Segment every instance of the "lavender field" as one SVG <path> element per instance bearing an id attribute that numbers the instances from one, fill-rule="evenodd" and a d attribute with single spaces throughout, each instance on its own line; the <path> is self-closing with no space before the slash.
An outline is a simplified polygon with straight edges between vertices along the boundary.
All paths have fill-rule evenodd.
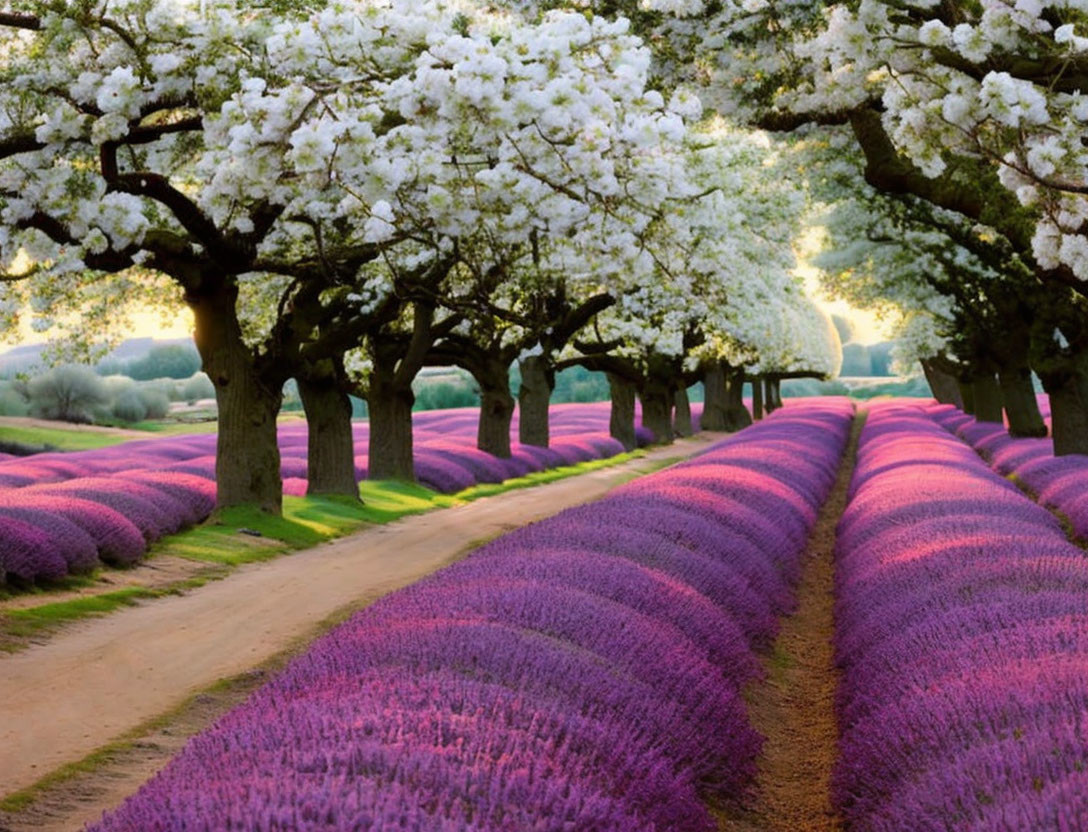
<path id="1" fill-rule="evenodd" d="M 714 830 L 705 799 L 740 797 L 753 776 L 762 739 L 749 723 L 740 690 L 762 672 L 756 653 L 774 638 L 777 618 L 789 610 L 806 538 L 836 475 L 853 411 L 844 399 L 786 409 L 686 462 L 619 488 L 606 498 L 497 539 L 458 564 L 377 603 L 322 638 L 267 686 L 196 739 L 160 774 L 95 830 L 229 829 L 630 830 Z"/>
<path id="2" fill-rule="evenodd" d="M 1046 439 L 1010 439 L 1006 427 L 927 400 L 887 400 L 860 408 L 842 397 L 794 401 L 682 462 L 614 488 L 606 496 L 504 534 L 444 569 L 387 595 L 319 638 L 250 696 L 193 738 L 137 791 L 87 826 L 93 832 L 194 829 L 563 830 L 706 832 L 723 829 L 976 830 L 1076 830 L 1088 825 L 1085 646 L 1088 623 L 1088 563 L 1084 551 L 1088 457 L 1054 455 Z M 38 530 L 69 546 L 56 571 L 139 557 L 140 546 L 179 522 L 197 522 L 215 503 L 203 436 L 45 458 L 54 481 L 6 487 L 2 512 L 10 528 Z M 619 452 L 607 438 L 605 405 L 556 407 L 552 450 L 518 448 L 509 461 L 473 449 L 474 413 L 423 414 L 418 421 L 419 476 L 433 488 L 449 491 Z M 831 645 L 827 667 L 812 666 L 789 646 L 786 624 L 812 604 L 812 571 L 827 558 L 826 628 L 810 635 Z M 810 732 L 767 706 L 795 708 L 821 691 L 832 733 Z M 826 744 L 827 768 L 781 784 L 783 758 L 805 758 L 798 743 Z M 304 469 L 305 432 L 292 425 L 280 430 L 285 472 Z M 134 526 L 127 536 L 105 520 L 115 515 Z M 29 558 L 48 550 L 27 531 Z M 821 550 L 820 528 L 832 529 L 833 546 Z M 123 469 L 119 461 L 135 457 L 144 467 Z"/>
<path id="3" fill-rule="evenodd" d="M 137 440 L 97 450 L 0 459 L 0 580 L 5 574 L 24 581 L 49 580 L 86 572 L 103 563 L 124 567 L 138 562 L 156 540 L 202 522 L 216 505 L 215 461 L 216 435 L 192 434 L 157 439 Z M 547 449 L 514 443 L 510 459 L 500 459 L 475 448 L 477 409 L 423 412 L 415 418 L 415 473 L 420 485 L 448 495 L 482 483 L 498 483 L 534 472 L 622 454 L 623 446 L 608 435 L 608 403 L 554 406 L 552 418 L 553 441 Z M 284 494 L 303 495 L 307 489 L 307 431 L 305 423 L 283 425 L 278 432 Z M 354 424 L 356 477 L 360 480 L 367 478 L 368 423 Z M 651 442 L 653 434 L 641 426 L 637 432 L 640 443 Z M 695 406 L 693 420 L 697 424 L 699 408 Z"/>

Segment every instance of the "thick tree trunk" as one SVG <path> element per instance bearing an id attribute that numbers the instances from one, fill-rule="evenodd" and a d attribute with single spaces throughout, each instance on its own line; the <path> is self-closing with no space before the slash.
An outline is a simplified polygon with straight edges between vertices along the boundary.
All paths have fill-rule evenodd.
<path id="1" fill-rule="evenodd" d="M 753 393 L 752 402 L 752 415 L 754 420 L 759 420 L 763 418 L 764 412 L 764 403 L 763 396 L 764 390 L 762 377 L 752 377 L 751 381 Z"/>
<path id="2" fill-rule="evenodd" d="M 1009 425 L 1008 430 L 1010 435 L 1016 437 L 1046 437 L 1047 428 L 1040 412 L 1029 368 L 1024 366 L 1014 368 L 1002 369 L 999 373 L 999 380 L 1005 412 Z"/>
<path id="3" fill-rule="evenodd" d="M 951 404 L 962 410 L 963 402 L 958 385 L 954 377 L 940 370 L 930 361 L 921 361 L 922 368 L 934 398 L 941 404 Z"/>
<path id="4" fill-rule="evenodd" d="M 720 364 L 713 364 L 705 372 L 703 381 L 704 385 L 704 407 L 700 419 L 701 430 L 720 431 L 727 430 L 726 413 L 729 407 L 727 379 L 725 368 Z"/>
<path id="5" fill-rule="evenodd" d="M 975 411 L 975 400 L 973 383 L 968 380 L 957 380 L 957 386 L 961 399 L 963 412 L 968 415 L 974 415 Z"/>
<path id="6" fill-rule="evenodd" d="M 521 381 L 518 397 L 519 419 L 519 439 L 522 444 L 543 447 L 549 447 L 549 411 L 550 399 L 554 385 L 554 374 L 548 360 L 542 356 L 531 356 L 520 361 Z"/>
<path id="7" fill-rule="evenodd" d="M 779 409 L 783 406 L 781 395 L 781 380 L 777 377 L 772 377 L 768 379 L 767 394 L 767 402 L 769 412 Z"/>
<path id="8" fill-rule="evenodd" d="M 977 421 L 1003 423 L 1003 414 L 1001 389 L 994 374 L 981 374 L 972 381 L 974 396 L 975 417 Z"/>
<path id="9" fill-rule="evenodd" d="M 668 386 L 658 383 L 652 382 L 645 385 L 639 392 L 639 397 L 642 407 L 642 425 L 653 432 L 655 437 L 655 444 L 671 444 L 674 438 L 672 423 L 673 393 Z"/>
<path id="10" fill-rule="evenodd" d="M 511 454 L 511 424 L 515 403 L 509 389 L 509 368 L 498 361 L 489 361 L 487 365 L 476 379 L 481 389 L 481 403 L 478 429 L 477 448 L 500 458 L 509 458 Z"/>
<path id="11" fill-rule="evenodd" d="M 410 384 L 397 384 L 394 378 L 393 367 L 385 367 L 377 356 L 372 356 L 374 361 L 367 398 L 369 421 L 368 480 L 399 480 L 414 483 L 413 438 L 412 409 L 415 398 Z"/>
<path id="12" fill-rule="evenodd" d="M 674 395 L 675 414 L 674 421 L 674 430 L 676 435 L 682 437 L 687 437 L 693 434 L 693 429 L 690 402 L 689 396 L 686 388 L 679 388 Z"/>
<path id="13" fill-rule="evenodd" d="M 1088 455 L 1088 380 L 1078 374 L 1065 374 L 1055 380 L 1047 379 L 1046 389 L 1050 398 L 1054 454 L 1058 456 L 1073 454 Z"/>
<path id="14" fill-rule="evenodd" d="M 312 372 L 300 373 L 296 378 L 308 425 L 307 494 L 343 495 L 358 499 L 359 491 L 354 462 L 354 441 L 352 431 L 352 406 L 332 367 L 318 367 Z"/>
<path id="15" fill-rule="evenodd" d="M 763 389 L 763 402 L 765 413 L 769 415 L 775 410 L 773 386 L 773 382 L 771 378 L 764 378 L 762 383 Z"/>
<path id="16" fill-rule="evenodd" d="M 733 432 L 744 428 L 752 424 L 752 415 L 744 404 L 743 396 L 745 380 L 745 374 L 743 370 L 739 370 L 730 377 L 728 383 L 726 418 L 726 430 Z"/>
<path id="17" fill-rule="evenodd" d="M 225 283 L 203 294 L 186 296 L 186 300 L 194 314 L 194 339 L 206 372 L 215 387 L 218 410 L 218 430 L 216 455 L 217 509 L 243 505 L 253 505 L 278 516 L 282 511 L 282 485 L 276 420 L 281 406 L 283 379 L 277 374 L 258 371 L 252 350 L 244 343 L 236 311 L 237 288 Z"/>
<path id="18" fill-rule="evenodd" d="M 610 415 L 610 435 L 621 443 L 626 450 L 632 450 L 638 445 L 635 430 L 635 410 L 636 390 L 633 384 L 614 374 L 608 372 L 607 376 L 610 387 L 611 406 Z"/>

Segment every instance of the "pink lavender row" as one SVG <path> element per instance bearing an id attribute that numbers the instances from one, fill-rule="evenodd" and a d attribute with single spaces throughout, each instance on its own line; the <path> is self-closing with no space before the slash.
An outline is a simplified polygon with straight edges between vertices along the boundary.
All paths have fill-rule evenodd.
<path id="1" fill-rule="evenodd" d="M 126 567 L 140 560 L 154 541 L 205 519 L 215 505 L 215 435 L 194 435 L 175 438 L 140 440 L 102 449 L 71 453 L 52 453 L 0 461 L 0 583 L 9 576 L 24 581 L 52 580 L 89 571 L 102 563 Z M 474 447 L 475 409 L 421 414 L 417 431 L 416 466 L 420 483 L 442 493 L 453 493 L 480 483 L 497 483 L 532 472 L 613 456 L 624 451 L 620 443 L 603 433 L 589 430 L 607 422 L 607 410 L 599 405 L 557 406 L 553 422 L 557 437 L 549 449 L 515 444 L 511 459 L 498 459 Z M 303 495 L 307 491 L 306 428 L 302 423 L 280 428 L 281 468 L 286 494 Z M 367 424 L 355 425 L 357 477 L 364 479 L 367 473 Z"/>
<path id="2" fill-rule="evenodd" d="M 455 491 L 477 482 L 494 482 L 536 470 L 614 455 L 622 451 L 620 444 L 608 436 L 608 403 L 554 405 L 552 419 L 553 446 L 544 450 L 514 443 L 512 460 L 498 460 L 474 448 L 478 410 L 469 408 L 421 413 L 415 417 L 415 437 L 420 481 L 439 491 Z M 138 468 L 153 470 L 174 470 L 214 478 L 215 434 L 196 434 L 168 438 L 139 440 L 101 449 L 0 459 L 0 490 L 89 476 L 110 476 Z M 305 478 L 307 434 L 305 422 L 281 426 L 279 440 L 282 459 L 281 473 L 284 478 Z M 356 470 L 361 480 L 367 474 L 368 423 L 355 424 Z M 652 442 L 652 434 L 640 428 L 640 444 Z M 699 410 L 695 407 L 693 420 L 697 420 Z"/>
<path id="3" fill-rule="evenodd" d="M 104 832 L 193 829 L 392 830 L 597 830 L 601 832 L 710 832 L 716 828 L 703 798 L 737 798 L 751 781 L 761 740 L 750 724 L 739 689 L 761 671 L 753 649 L 772 638 L 777 617 L 792 604 L 790 580 L 845 443 L 852 408 L 841 400 L 787 408 L 695 461 L 636 481 L 600 501 L 568 511 L 495 540 L 460 562 L 371 606 L 325 636 L 267 685 L 190 743 L 163 771 L 93 829 Z M 761 514 L 770 508 L 781 521 L 772 525 Z"/>
<path id="4" fill-rule="evenodd" d="M 833 777 L 834 796 L 851 829 L 861 832 L 904 830 L 1068 830 L 1088 828 L 1088 738 L 1082 718 L 1088 707 L 1088 565 L 1082 551 L 1068 542 L 1055 518 L 986 466 L 976 453 L 933 422 L 922 407 L 894 404 L 872 408 L 862 436 L 849 504 L 838 527 L 836 589 L 836 655 L 843 672 L 837 704 L 841 730 L 840 758 Z"/>
<path id="5" fill-rule="evenodd" d="M 1001 425 L 977 421 L 949 405 L 934 405 L 925 409 L 935 421 L 969 444 L 989 462 L 994 470 L 1004 476 L 1012 476 L 1035 495 L 1042 505 L 1058 511 L 1068 519 L 1076 536 L 1088 542 L 1088 457 L 1080 455 L 1054 456 L 1050 439 L 1011 438 Z M 1040 403 L 1044 413 L 1048 413 L 1044 398 Z"/>
<path id="6" fill-rule="evenodd" d="M 129 566 L 142 559 L 149 545 L 161 537 L 204 520 L 215 506 L 215 484 L 207 479 L 183 473 L 137 469 L 111 477 L 82 477 L 64 481 L 15 489 L 0 489 L 0 583 L 10 576 L 26 581 L 55 580 L 68 575 L 88 572 L 103 562 L 118 566 Z"/>

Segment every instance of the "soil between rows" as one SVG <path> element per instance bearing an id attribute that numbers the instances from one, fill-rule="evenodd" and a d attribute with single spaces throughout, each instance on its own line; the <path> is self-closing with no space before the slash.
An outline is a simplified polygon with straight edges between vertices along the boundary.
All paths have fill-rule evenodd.
<path id="1" fill-rule="evenodd" d="M 848 488 L 856 461 L 858 440 L 864 421 L 864 413 L 856 415 L 834 486 L 819 515 L 803 557 L 803 573 L 797 589 L 797 610 L 782 621 L 780 633 L 763 662 L 767 678 L 752 684 L 744 693 L 753 725 L 766 739 L 758 764 L 757 780 L 752 800 L 742 809 L 732 808 L 719 811 L 719 827 L 724 832 L 836 832 L 843 828 L 842 819 L 832 807 L 830 789 L 831 772 L 837 755 L 838 727 L 834 711 L 834 696 L 840 678 L 833 656 L 834 610 L 833 583 L 836 526 L 846 507 Z"/>

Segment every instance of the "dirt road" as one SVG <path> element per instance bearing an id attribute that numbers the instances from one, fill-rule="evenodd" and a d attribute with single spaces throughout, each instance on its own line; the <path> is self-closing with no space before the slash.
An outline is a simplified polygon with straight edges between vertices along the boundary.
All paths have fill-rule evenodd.
<path id="1" fill-rule="evenodd" d="M 366 599 L 372 600 L 454 561 L 476 542 L 600 496 L 634 474 L 654 468 L 663 459 L 692 455 L 717 437 L 705 435 L 650 452 L 646 457 L 578 476 L 371 528 L 340 540 L 268 562 L 242 567 L 229 577 L 182 596 L 161 599 L 80 624 L 44 644 L 0 659 L 0 788 L 6 795 L 32 784 L 61 765 L 78 760 L 149 719 L 158 716 L 219 679 L 244 672 L 296 643 L 339 609 Z"/>

